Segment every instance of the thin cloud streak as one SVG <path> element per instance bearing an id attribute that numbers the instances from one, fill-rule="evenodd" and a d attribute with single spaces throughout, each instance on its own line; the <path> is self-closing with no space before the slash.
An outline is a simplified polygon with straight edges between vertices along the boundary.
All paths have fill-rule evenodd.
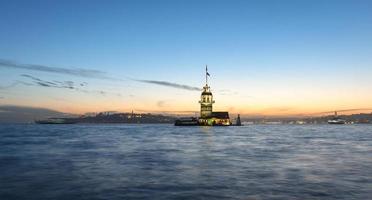
<path id="1" fill-rule="evenodd" d="M 0 67 L 29 70 L 33 71 L 37 71 L 53 73 L 64 74 L 74 76 L 89 78 L 108 79 L 113 80 L 117 80 L 117 79 L 110 77 L 104 72 L 96 70 L 92 70 L 79 68 L 64 68 L 47 66 L 43 65 L 29 64 L 22 64 L 3 59 L 0 59 Z"/>
<path id="2" fill-rule="evenodd" d="M 97 70 L 93 70 L 78 68 L 64 68 L 32 64 L 22 64 L 4 59 L 0 59 L 0 67 L 7 68 L 17 69 L 21 69 L 35 71 L 45 72 L 61 74 L 87 78 L 91 78 L 108 80 L 117 81 L 125 81 L 124 79 L 120 79 L 108 76 L 106 72 L 101 71 Z M 150 84 L 160 85 L 163 86 L 186 90 L 193 91 L 200 91 L 200 88 L 187 85 L 169 82 L 165 81 L 153 80 L 143 80 L 131 78 L 127 77 L 128 80 Z M 40 82 L 39 85 L 47 87 L 48 83 Z"/>
<path id="3" fill-rule="evenodd" d="M 69 89 L 84 93 L 94 94 L 98 94 L 102 96 L 110 95 L 114 95 L 118 97 L 122 97 L 123 96 L 119 93 L 108 92 L 100 90 L 87 90 L 82 88 L 89 84 L 85 82 L 78 84 L 76 84 L 72 81 L 55 81 L 57 80 L 51 81 L 46 81 L 36 77 L 27 74 L 23 74 L 20 76 L 25 77 L 31 79 L 33 82 L 33 84 L 29 83 L 27 83 L 27 85 L 32 86 L 36 86 L 52 88 L 56 88 Z"/>
<path id="4" fill-rule="evenodd" d="M 145 83 L 159 85 L 169 87 L 180 89 L 182 89 L 192 91 L 201 91 L 201 89 L 200 88 L 186 85 L 175 83 L 164 81 L 148 80 L 140 80 L 134 79 L 135 81 Z"/>
<path id="5" fill-rule="evenodd" d="M 157 102 L 157 106 L 160 107 L 164 107 L 166 103 L 166 101 L 165 100 L 161 100 Z"/>
<path id="6" fill-rule="evenodd" d="M 66 81 L 62 82 L 58 81 L 53 82 L 49 81 L 46 81 L 30 75 L 24 74 L 20 75 L 23 77 L 25 77 L 31 79 L 34 83 L 35 84 L 39 86 L 46 87 L 60 88 L 73 89 L 78 89 L 74 86 L 74 82 L 70 81 Z"/>

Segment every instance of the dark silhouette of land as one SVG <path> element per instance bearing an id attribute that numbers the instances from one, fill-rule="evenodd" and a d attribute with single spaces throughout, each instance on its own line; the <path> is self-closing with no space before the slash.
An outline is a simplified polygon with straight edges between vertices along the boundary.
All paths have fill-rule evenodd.
<path id="1" fill-rule="evenodd" d="M 176 118 L 171 116 L 163 116 L 165 115 L 146 113 L 148 114 L 136 113 L 115 113 L 111 114 L 102 112 L 104 113 L 98 113 L 97 115 L 93 116 L 82 116 L 74 119 L 78 123 L 132 123 L 136 124 L 149 123 L 174 123 L 174 122 Z"/>
<path id="2" fill-rule="evenodd" d="M 32 123 L 36 120 L 44 120 L 50 118 L 61 118 L 71 120 L 76 123 L 130 123 L 137 124 L 154 123 L 166 123 L 173 124 L 177 117 L 173 115 L 167 115 L 148 113 L 132 113 L 104 112 L 93 114 L 80 116 L 75 114 L 65 113 L 49 109 L 10 105 L 2 105 L 0 108 L 0 123 Z M 249 122 L 255 124 L 275 123 L 288 124 L 326 124 L 328 120 L 333 118 L 333 115 L 325 115 L 327 116 L 309 117 L 251 117 L 241 116 L 241 122 L 244 123 Z M 339 115 L 339 117 L 345 120 L 349 123 L 372 123 L 372 113 L 359 113 L 361 114 Z M 232 113 L 233 121 L 236 116 Z"/>

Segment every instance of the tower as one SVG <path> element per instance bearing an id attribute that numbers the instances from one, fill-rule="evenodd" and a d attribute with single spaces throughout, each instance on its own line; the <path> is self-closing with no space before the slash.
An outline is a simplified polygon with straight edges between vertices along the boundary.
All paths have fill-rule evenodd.
<path id="1" fill-rule="evenodd" d="M 201 106 L 200 115 L 201 118 L 206 118 L 211 117 L 213 110 L 212 112 L 213 103 L 215 103 L 214 99 L 213 101 L 213 96 L 208 85 L 208 76 L 210 76 L 210 74 L 208 72 L 207 65 L 206 67 L 206 75 L 205 73 L 206 79 L 206 83 L 201 94 L 201 98 L 199 102 Z"/>

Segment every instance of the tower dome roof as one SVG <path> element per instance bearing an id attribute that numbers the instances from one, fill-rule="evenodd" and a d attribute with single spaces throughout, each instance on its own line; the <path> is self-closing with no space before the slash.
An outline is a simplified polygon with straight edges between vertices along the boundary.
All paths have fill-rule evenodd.
<path id="1" fill-rule="evenodd" d="M 203 87 L 202 95 L 212 95 L 210 88 L 207 84 Z"/>

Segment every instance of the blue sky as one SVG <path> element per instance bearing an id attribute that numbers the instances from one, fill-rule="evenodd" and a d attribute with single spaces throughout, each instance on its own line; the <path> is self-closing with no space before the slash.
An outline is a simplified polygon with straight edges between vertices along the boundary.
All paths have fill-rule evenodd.
<path id="1" fill-rule="evenodd" d="M 76 1 L 0 1 L 0 58 L 21 64 L 34 64 L 64 68 L 80 68 L 105 72 L 111 77 L 125 80 L 115 81 L 73 76 L 68 75 L 2 67 L 0 84 L 3 88 L 17 81 L 30 81 L 24 75 L 30 75 L 48 81 L 72 81 L 76 84 L 84 82 L 88 83 L 85 90 L 107 92 L 104 96 L 94 92 L 70 91 L 64 88 L 49 88 L 19 84 L 13 87 L 0 90 L 1 97 L 0 104 L 11 104 L 44 107 L 72 112 L 85 112 L 111 109 L 120 110 L 198 110 L 198 92 L 133 81 L 133 79 L 162 81 L 199 87 L 204 84 L 204 65 L 208 64 L 212 78 L 211 86 L 215 93 L 216 108 L 251 114 L 289 114 L 306 112 L 365 107 L 371 107 L 372 71 L 372 1 L 351 1 Z"/>

